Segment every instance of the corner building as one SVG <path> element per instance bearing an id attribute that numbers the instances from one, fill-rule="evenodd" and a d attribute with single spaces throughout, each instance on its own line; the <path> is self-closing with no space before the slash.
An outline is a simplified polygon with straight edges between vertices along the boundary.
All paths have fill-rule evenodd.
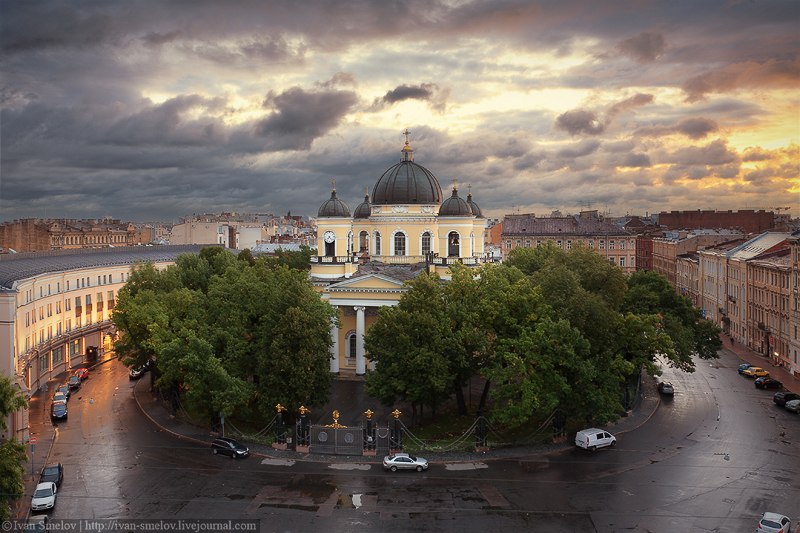
<path id="1" fill-rule="evenodd" d="M 317 221 L 317 256 L 311 258 L 310 278 L 315 287 L 327 301 L 338 309 L 340 327 L 332 323 L 331 372 L 365 374 L 369 359 L 364 349 L 363 335 L 375 321 L 380 307 L 396 305 L 407 290 L 403 283 L 424 272 L 434 272 L 444 279 L 450 279 L 450 265 L 459 263 L 475 267 L 490 260 L 484 251 L 485 219 L 470 193 L 462 199 L 455 183 L 449 196 L 445 197 L 437 178 L 427 169 L 413 161 L 413 151 L 406 137 L 400 162 L 387 169 L 377 180 L 370 195 L 367 191 L 363 200 L 353 211 L 339 198 L 334 187 L 329 198 L 320 206 Z"/>

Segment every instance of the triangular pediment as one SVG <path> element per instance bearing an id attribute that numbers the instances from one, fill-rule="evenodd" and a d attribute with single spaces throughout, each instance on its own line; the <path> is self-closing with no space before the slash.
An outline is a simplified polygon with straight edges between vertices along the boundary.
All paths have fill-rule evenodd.
<path id="1" fill-rule="evenodd" d="M 330 292 L 341 290 L 382 289 L 400 289 L 404 287 L 403 281 L 385 275 L 377 274 L 366 275 L 348 279 L 332 284 L 327 287 L 327 291 Z"/>

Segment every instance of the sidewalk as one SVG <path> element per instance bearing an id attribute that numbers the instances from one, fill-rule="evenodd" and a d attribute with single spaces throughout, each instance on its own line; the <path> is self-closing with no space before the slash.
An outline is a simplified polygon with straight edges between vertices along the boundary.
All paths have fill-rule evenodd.
<path id="1" fill-rule="evenodd" d="M 209 446 L 216 434 L 178 419 L 167 410 L 150 390 L 150 377 L 148 373 L 134 385 L 134 397 L 143 414 L 162 430 L 180 439 L 204 446 Z M 568 439 L 564 442 L 533 446 L 495 448 L 487 452 L 424 452 L 425 457 L 432 463 L 449 463 L 483 461 L 494 459 L 522 458 L 550 453 L 572 448 L 574 444 Z M 625 416 L 606 426 L 609 431 L 617 435 L 631 431 L 641 426 L 650 419 L 660 403 L 660 398 L 653 378 L 648 377 L 642 380 L 642 396 L 636 407 Z M 292 450 L 277 450 L 269 446 L 247 442 L 252 455 L 258 457 L 333 463 L 355 462 L 380 464 L 383 457 L 313 454 L 298 453 Z M 345 386 L 337 387 L 339 380 L 334 385 L 333 402 L 340 394 L 349 396 L 352 392 L 351 387 Z"/>
<path id="2" fill-rule="evenodd" d="M 792 375 L 787 369 L 778 366 L 768 357 L 760 354 L 737 342 L 732 342 L 727 335 L 723 334 L 719 336 L 723 343 L 722 349 L 735 354 L 742 362 L 763 368 L 769 372 L 771 377 L 781 382 L 785 390 L 797 393 L 800 393 L 800 379 Z"/>

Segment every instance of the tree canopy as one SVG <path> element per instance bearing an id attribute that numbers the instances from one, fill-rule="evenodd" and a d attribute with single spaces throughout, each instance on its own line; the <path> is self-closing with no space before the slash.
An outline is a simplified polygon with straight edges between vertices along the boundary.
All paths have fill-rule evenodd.
<path id="1" fill-rule="evenodd" d="M 335 309 L 322 300 L 309 283 L 305 272 L 289 268 L 284 262 L 246 255 L 241 259 L 222 248 L 204 248 L 199 255 L 180 255 L 174 265 L 160 272 L 150 263 L 135 268 L 127 284 L 120 291 L 112 320 L 122 334 L 114 347 L 127 365 L 137 366 L 150 359 L 156 360 L 158 372 L 157 388 L 177 394 L 190 412 L 209 417 L 222 413 L 229 418 L 232 414 L 269 416 L 274 413 L 274 404 L 321 406 L 327 399 L 331 378 L 329 369 L 330 325 L 335 316 Z"/>
<path id="2" fill-rule="evenodd" d="M 24 473 L 23 466 L 27 460 L 24 446 L 12 438 L 0 442 L 0 522 L 11 519 L 11 503 L 24 495 Z M 9 415 L 26 406 L 27 402 L 16 385 L 9 377 L 0 375 L 0 427 L 7 429 L 6 420 Z"/>

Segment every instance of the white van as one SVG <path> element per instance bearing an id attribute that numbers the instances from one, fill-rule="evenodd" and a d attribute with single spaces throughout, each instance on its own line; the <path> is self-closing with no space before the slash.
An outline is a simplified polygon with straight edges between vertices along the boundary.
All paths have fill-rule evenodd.
<path id="1" fill-rule="evenodd" d="M 616 438 L 608 432 L 604 430 L 595 428 L 589 428 L 577 432 L 575 439 L 576 446 L 593 451 L 598 448 L 609 446 L 614 446 L 616 442 Z"/>

